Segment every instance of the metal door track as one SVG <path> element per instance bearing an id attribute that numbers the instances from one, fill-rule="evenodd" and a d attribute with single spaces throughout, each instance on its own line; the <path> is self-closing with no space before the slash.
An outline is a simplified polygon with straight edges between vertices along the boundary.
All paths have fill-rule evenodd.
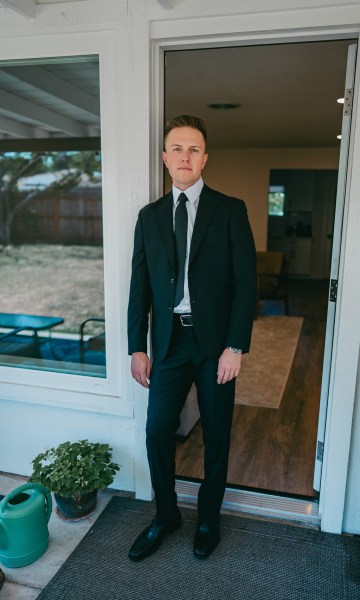
<path id="1" fill-rule="evenodd" d="M 300 522 L 315 525 L 320 525 L 319 506 L 315 501 L 299 499 L 241 490 L 227 488 L 225 494 L 222 508 L 225 510 L 241 512 L 263 517 L 268 517 Z M 179 501 L 196 505 L 198 492 L 200 484 L 193 482 L 176 480 L 176 491 Z"/>

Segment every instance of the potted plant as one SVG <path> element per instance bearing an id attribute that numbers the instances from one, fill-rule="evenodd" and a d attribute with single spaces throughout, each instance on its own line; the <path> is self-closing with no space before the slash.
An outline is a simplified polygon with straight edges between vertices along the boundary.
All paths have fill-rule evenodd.
<path id="1" fill-rule="evenodd" d="M 33 470 L 30 481 L 40 483 L 47 487 L 54 495 L 60 515 L 68 519 L 76 519 L 85 517 L 92 513 L 95 508 L 98 490 L 106 488 L 113 480 L 116 473 L 120 468 L 118 464 L 112 461 L 112 449 L 107 443 L 91 443 L 87 439 L 76 442 L 67 441 L 57 446 L 37 455 L 32 462 Z"/>

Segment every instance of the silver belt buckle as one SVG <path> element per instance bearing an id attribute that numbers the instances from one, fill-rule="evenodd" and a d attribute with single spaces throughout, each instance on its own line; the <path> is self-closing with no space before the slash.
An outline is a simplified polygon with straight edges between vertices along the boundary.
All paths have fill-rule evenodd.
<path id="1" fill-rule="evenodd" d="M 182 326 L 187 327 L 193 326 L 192 317 L 191 313 L 186 315 L 179 315 Z M 186 322 L 187 320 L 191 322 Z"/>

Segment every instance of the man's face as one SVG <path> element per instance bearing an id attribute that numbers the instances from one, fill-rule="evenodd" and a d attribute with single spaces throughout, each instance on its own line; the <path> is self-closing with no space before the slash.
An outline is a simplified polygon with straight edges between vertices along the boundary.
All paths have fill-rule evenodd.
<path id="1" fill-rule="evenodd" d="M 162 156 L 164 163 L 167 168 L 175 186 L 183 191 L 194 184 L 200 179 L 202 171 L 207 161 L 208 156 L 205 152 L 205 142 L 202 134 L 199 130 L 186 126 L 172 129 L 167 136 L 165 143 L 165 151 L 163 151 Z"/>

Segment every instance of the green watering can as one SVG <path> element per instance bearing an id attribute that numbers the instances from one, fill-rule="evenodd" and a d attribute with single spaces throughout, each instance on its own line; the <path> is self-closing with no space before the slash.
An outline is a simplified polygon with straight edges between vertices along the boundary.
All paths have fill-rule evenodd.
<path id="1" fill-rule="evenodd" d="M 49 535 L 47 525 L 51 515 L 52 507 L 51 495 L 48 489 L 40 484 L 32 483 L 26 483 L 6 495 L 0 503 L 0 562 L 6 567 L 22 567 L 31 563 L 38 559 L 47 550 Z"/>

